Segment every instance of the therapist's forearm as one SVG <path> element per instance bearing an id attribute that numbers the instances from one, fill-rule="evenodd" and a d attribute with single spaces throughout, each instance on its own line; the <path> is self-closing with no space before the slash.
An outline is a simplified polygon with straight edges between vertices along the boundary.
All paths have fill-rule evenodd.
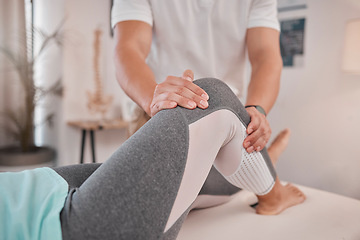
<path id="1" fill-rule="evenodd" d="M 149 66 L 147 65 L 145 60 L 146 56 L 142 56 L 142 54 L 134 49 L 122 47 L 120 48 L 116 48 L 115 59 L 116 76 L 119 83 L 122 88 L 127 95 L 141 107 L 143 108 L 146 113 L 150 115 L 150 104 L 152 100 L 156 84 L 155 78 L 153 73 Z"/>
<path id="2" fill-rule="evenodd" d="M 260 105 L 264 109 L 266 113 L 269 113 L 275 102 L 278 95 L 280 84 L 280 78 L 282 67 L 282 63 L 281 58 L 277 57 L 271 57 L 252 64 L 252 69 L 251 80 L 248 87 L 248 92 L 247 96 L 246 105 Z"/>

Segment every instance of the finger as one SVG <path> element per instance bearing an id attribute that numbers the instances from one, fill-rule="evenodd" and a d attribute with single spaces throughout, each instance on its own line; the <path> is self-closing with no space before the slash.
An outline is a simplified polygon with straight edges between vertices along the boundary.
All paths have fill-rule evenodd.
<path id="1" fill-rule="evenodd" d="M 151 113 L 153 117 L 157 112 L 158 112 L 164 109 L 168 109 L 175 108 L 177 105 L 177 103 L 173 101 L 158 101 L 160 102 L 156 102 L 151 108 Z"/>
<path id="2" fill-rule="evenodd" d="M 267 142 L 265 141 L 265 137 L 263 136 L 261 137 L 252 145 L 255 152 L 256 150 L 257 152 L 262 150 L 266 145 Z"/>
<path id="3" fill-rule="evenodd" d="M 186 80 L 185 80 L 182 78 L 178 78 L 169 76 L 166 80 L 166 84 L 167 84 L 179 86 L 185 87 L 192 91 L 195 94 L 201 97 L 205 100 L 207 101 L 209 98 L 208 94 L 201 88 L 197 85 L 190 81 Z M 168 85 L 166 85 L 167 88 Z"/>
<path id="4" fill-rule="evenodd" d="M 186 69 L 183 73 L 182 79 L 183 78 L 192 82 L 194 79 L 194 74 L 192 70 L 187 69 L 187 71 Z"/>
<path id="5" fill-rule="evenodd" d="M 161 101 L 156 104 L 157 108 L 159 111 L 164 109 L 168 109 L 175 108 L 177 105 L 177 103 L 173 101 Z"/>
<path id="6" fill-rule="evenodd" d="M 193 92 L 197 95 L 202 97 L 203 99 L 207 101 L 208 99 L 209 101 L 209 97 L 207 93 L 201 88 L 197 85 L 191 82 L 185 82 L 184 81 L 183 86 L 187 88 Z"/>
<path id="7" fill-rule="evenodd" d="M 247 132 L 250 133 L 244 140 L 243 145 L 245 149 L 247 149 L 252 146 L 258 139 L 261 135 L 261 133 L 259 129 L 259 124 L 255 121 L 256 122 L 252 124 L 254 125 L 250 125 L 251 123 L 248 125 Z M 256 118 L 254 117 L 253 118 L 252 116 L 251 121 Z M 256 149 L 254 148 L 255 149 L 251 149 L 250 152 Z M 254 129 L 255 127 L 255 131 Z"/>
<path id="8" fill-rule="evenodd" d="M 175 76 L 167 76 L 164 82 L 165 83 L 177 84 L 176 83 L 179 79 L 183 79 Z"/>
<path id="9" fill-rule="evenodd" d="M 254 151 L 254 147 L 252 146 L 251 146 L 245 150 L 249 153 L 250 153 Z"/>
<path id="10" fill-rule="evenodd" d="M 271 134 L 271 129 L 269 125 L 265 123 L 259 128 L 259 129 L 255 131 L 244 140 L 244 146 L 247 150 L 248 152 L 254 150 L 259 151 L 263 149 L 266 145 L 270 138 Z M 249 147 L 253 147 L 252 149 L 248 150 Z"/>
<path id="11" fill-rule="evenodd" d="M 249 154 L 250 153 L 254 151 L 259 151 L 261 147 L 258 146 L 260 146 L 259 144 L 261 140 L 259 138 L 254 144 L 250 144 L 250 146 L 246 148 L 246 150 Z"/>
<path id="12" fill-rule="evenodd" d="M 182 86 L 169 85 L 168 87 L 167 85 L 167 92 L 172 92 L 177 94 L 187 99 L 187 100 L 191 100 L 195 102 L 197 106 L 204 109 L 208 107 L 208 102 L 203 98 L 197 95 L 193 92 L 187 88 Z M 160 100 L 166 100 L 167 95 L 165 94 L 160 94 L 163 96 L 159 96 Z"/>
<path id="13" fill-rule="evenodd" d="M 246 137 L 244 141 L 244 145 L 243 143 L 244 148 L 248 149 L 250 147 L 254 147 L 253 151 L 254 149 L 255 151 L 255 147 L 254 145 L 259 139 L 263 134 L 260 130 L 257 130 L 255 131 L 251 134 Z"/>
<path id="14" fill-rule="evenodd" d="M 250 110 L 249 113 L 251 120 L 247 128 L 247 134 L 251 134 L 259 128 L 261 122 L 261 118 L 252 112 Z"/>
<path id="15" fill-rule="evenodd" d="M 166 92 L 157 96 L 154 102 L 157 103 L 163 101 L 171 101 L 175 102 L 180 106 L 184 107 L 185 108 L 192 109 L 196 108 L 197 104 L 191 99 L 186 98 L 174 92 Z"/>

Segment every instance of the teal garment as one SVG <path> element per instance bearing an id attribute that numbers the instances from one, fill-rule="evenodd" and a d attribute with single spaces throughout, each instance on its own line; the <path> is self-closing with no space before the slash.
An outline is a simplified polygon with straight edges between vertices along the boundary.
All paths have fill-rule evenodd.
<path id="1" fill-rule="evenodd" d="M 48 168 L 39 168 L 37 169 L 11 173 L 0 173 L 0 240 L 5 240 L 9 239 L 14 240 L 58 240 L 62 239 L 60 218 L 60 213 L 64 205 L 68 190 L 68 185 L 66 181 L 52 169 Z"/>

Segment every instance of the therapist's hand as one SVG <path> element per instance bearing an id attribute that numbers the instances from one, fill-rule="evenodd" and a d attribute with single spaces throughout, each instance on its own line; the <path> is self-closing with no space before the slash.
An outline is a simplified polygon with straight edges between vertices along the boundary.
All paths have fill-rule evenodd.
<path id="1" fill-rule="evenodd" d="M 192 109 L 198 107 L 204 109 L 208 107 L 208 103 L 207 101 L 209 98 L 206 92 L 197 85 L 193 83 L 194 73 L 190 70 L 186 70 L 182 77 L 168 76 L 164 82 L 157 84 L 154 93 L 152 101 L 150 105 L 150 109 L 151 117 L 161 110 L 166 109 L 174 108 L 179 105 L 185 108 Z"/>
<path id="2" fill-rule="evenodd" d="M 249 134 L 245 139 L 243 145 L 247 152 L 250 153 L 254 151 L 259 151 L 263 149 L 266 145 L 270 138 L 271 134 L 271 129 L 268 121 L 265 116 L 261 113 L 255 108 L 253 107 L 248 107 L 250 108 L 246 108 L 246 109 L 250 116 L 251 120 L 247 128 L 247 134 Z"/>

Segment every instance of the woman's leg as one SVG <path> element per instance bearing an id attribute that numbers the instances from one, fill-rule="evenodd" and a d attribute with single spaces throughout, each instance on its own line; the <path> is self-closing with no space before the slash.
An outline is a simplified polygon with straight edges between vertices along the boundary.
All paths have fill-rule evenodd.
<path id="1" fill-rule="evenodd" d="M 245 125 L 249 120 L 247 113 L 236 97 L 222 82 L 214 79 L 204 79 L 196 82 L 210 95 L 209 108 L 205 110 L 198 109 L 190 110 L 179 108 L 161 111 L 123 145 L 77 189 L 71 189 L 61 216 L 63 235 L 64 239 L 148 239 L 175 238 L 182 221 L 201 188 L 215 158 L 219 170 L 227 158 L 217 157 L 219 150 L 225 147 L 233 141 L 234 136 L 243 134 L 239 125 Z M 265 174 L 257 175 L 250 171 L 245 182 L 253 192 L 263 194 L 267 192 L 275 182 L 275 173 L 264 149 L 261 153 L 254 153 L 262 156 L 260 164 L 256 165 L 255 169 L 260 168 Z M 237 158 L 231 158 L 228 162 L 232 167 L 221 170 L 238 171 L 239 167 L 236 163 Z M 241 149 L 242 142 L 233 145 Z"/>
<path id="2" fill-rule="evenodd" d="M 212 167 L 200 191 L 195 203 L 193 204 L 191 209 L 196 208 L 195 209 L 212 207 L 217 205 L 222 204 L 230 200 L 232 195 L 236 193 L 241 190 L 230 183 L 218 172 L 215 167 Z M 58 167 L 53 168 L 58 174 L 66 180 L 69 186 L 69 189 L 78 188 L 82 185 L 85 181 L 97 168 L 101 166 L 101 163 L 90 163 L 88 164 L 80 164 L 70 165 Z"/>
<path id="3" fill-rule="evenodd" d="M 232 196 L 241 190 L 241 189 L 235 186 L 226 180 L 217 169 L 213 166 L 210 171 L 204 184 L 201 189 L 199 194 L 195 201 L 192 205 L 192 209 L 199 209 L 211 207 L 226 203 L 231 200 Z M 270 145 L 267 150 L 270 158 L 274 166 L 275 166 L 278 159 L 281 154 L 287 147 L 290 135 L 290 129 L 285 129 L 278 134 Z"/>
<path id="4" fill-rule="evenodd" d="M 101 164 L 99 163 L 92 163 L 88 164 L 81 164 L 58 167 L 53 168 L 58 174 L 66 180 L 68 184 L 70 189 L 80 187 L 85 181 Z"/>

